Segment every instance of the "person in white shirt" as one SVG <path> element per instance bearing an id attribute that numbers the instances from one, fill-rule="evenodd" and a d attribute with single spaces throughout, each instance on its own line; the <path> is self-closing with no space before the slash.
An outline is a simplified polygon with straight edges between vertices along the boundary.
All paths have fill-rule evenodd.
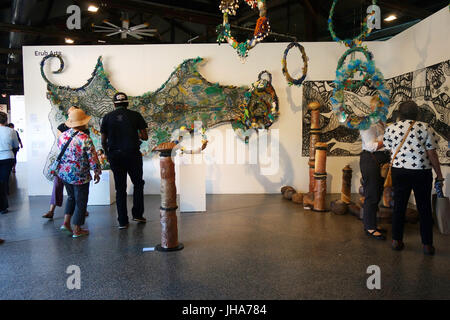
<path id="1" fill-rule="evenodd" d="M 400 146 L 400 149 L 392 164 L 392 182 L 394 194 L 394 206 L 392 224 L 393 236 L 392 247 L 395 251 L 404 249 L 403 236 L 405 214 L 412 189 L 413 190 L 420 219 L 420 230 L 424 253 L 428 255 L 434 255 L 432 227 L 433 223 L 431 205 L 431 196 L 433 175 L 432 167 L 437 175 L 436 182 L 442 185 L 444 180 L 442 174 L 436 149 L 437 143 L 437 137 L 428 124 L 420 121 L 416 121 L 419 111 L 417 104 L 412 101 L 404 101 L 399 106 L 399 112 L 400 120 L 391 125 L 386 129 L 383 140 L 385 147 L 391 151 L 393 157 Z M 410 126 L 411 128 L 404 143 L 400 145 Z"/>
<path id="2" fill-rule="evenodd" d="M 360 168 L 362 176 L 364 192 L 363 219 L 364 229 L 367 235 L 379 240 L 385 240 L 384 230 L 377 227 L 377 219 L 378 205 L 382 197 L 383 191 L 384 180 L 381 175 L 381 165 L 385 163 L 389 162 L 389 155 L 385 150 L 383 145 L 384 123 L 380 122 L 371 125 L 369 129 L 360 131 L 362 142 L 362 152 L 360 156 Z M 373 97 L 370 104 L 373 112 L 378 106 L 379 100 L 377 97 Z"/>
<path id="3" fill-rule="evenodd" d="M 6 113 L 0 111 L 0 214 L 4 214 L 8 212 L 8 204 L 7 193 L 10 173 L 14 164 L 14 156 L 13 149 L 18 147 L 19 143 L 16 132 L 12 129 L 7 126 L 8 117 Z"/>

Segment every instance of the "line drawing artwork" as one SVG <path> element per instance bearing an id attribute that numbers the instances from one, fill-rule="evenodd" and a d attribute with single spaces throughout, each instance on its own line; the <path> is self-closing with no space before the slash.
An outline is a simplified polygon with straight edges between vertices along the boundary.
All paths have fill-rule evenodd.
<path id="1" fill-rule="evenodd" d="M 450 137 L 450 59 L 440 63 L 395 77 L 386 80 L 387 86 L 390 90 L 390 97 L 391 101 L 387 118 L 390 124 L 393 120 L 393 113 L 402 101 L 411 100 L 415 101 L 420 109 L 418 121 L 428 122 L 438 137 L 438 147 L 437 151 L 442 165 L 450 165 L 449 145 Z M 358 156 L 361 151 L 361 141 L 358 130 L 352 129 L 340 124 L 337 117 L 332 110 L 331 98 L 334 85 L 333 81 L 305 81 L 303 85 L 302 120 L 302 157 L 309 157 L 309 137 L 310 115 L 307 107 L 310 102 L 317 101 L 321 104 L 320 124 L 322 129 L 321 142 L 328 143 L 327 156 Z M 369 114 L 369 106 L 370 98 L 377 92 L 366 86 L 345 92 L 345 100 L 351 111 L 357 115 Z"/>

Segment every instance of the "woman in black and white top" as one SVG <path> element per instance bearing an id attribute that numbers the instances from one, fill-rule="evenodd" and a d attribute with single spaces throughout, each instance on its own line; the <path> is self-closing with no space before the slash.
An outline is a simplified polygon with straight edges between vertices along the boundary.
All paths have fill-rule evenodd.
<path id="1" fill-rule="evenodd" d="M 394 160 L 392 166 L 392 179 L 394 195 L 394 207 L 392 224 L 393 234 L 392 249 L 401 251 L 404 247 L 403 240 L 404 220 L 409 198 L 412 189 L 416 200 L 416 204 L 420 217 L 420 231 L 425 254 L 434 254 L 432 227 L 433 223 L 431 206 L 432 176 L 432 167 L 435 171 L 437 176 L 436 181 L 442 183 L 443 179 L 436 150 L 437 138 L 435 134 L 427 123 L 416 121 L 419 109 L 416 103 L 412 101 L 401 102 L 399 109 L 400 120 L 391 125 L 386 129 L 383 140 L 386 149 L 391 150 L 393 158 L 410 126 L 410 131 Z"/>

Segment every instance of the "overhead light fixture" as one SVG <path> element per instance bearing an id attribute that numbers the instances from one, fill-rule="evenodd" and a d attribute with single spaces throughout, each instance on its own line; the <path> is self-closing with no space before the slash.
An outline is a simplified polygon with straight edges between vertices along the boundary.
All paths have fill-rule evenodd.
<path id="1" fill-rule="evenodd" d="M 389 22 L 397 19 L 397 16 L 395 15 L 389 15 L 388 17 L 383 20 Z"/>
<path id="2" fill-rule="evenodd" d="M 1 95 L 4 99 L 5 97 L 6 99 L 7 95 L 6 93 L 2 93 Z"/>
<path id="3" fill-rule="evenodd" d="M 69 38 L 65 38 L 65 43 L 69 44 L 73 44 L 74 42 L 74 40 Z"/>
<path id="4" fill-rule="evenodd" d="M 97 6 L 93 5 L 89 5 L 88 10 L 90 12 L 96 13 L 99 9 Z"/>
<path id="5" fill-rule="evenodd" d="M 102 40 L 99 39 L 98 42 L 101 43 L 106 43 L 106 41 Z"/>

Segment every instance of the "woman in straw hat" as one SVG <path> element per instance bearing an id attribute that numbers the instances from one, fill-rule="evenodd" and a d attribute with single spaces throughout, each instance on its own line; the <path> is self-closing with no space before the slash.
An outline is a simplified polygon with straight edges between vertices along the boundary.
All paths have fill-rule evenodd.
<path id="1" fill-rule="evenodd" d="M 88 230 L 80 228 L 84 221 L 84 217 L 87 205 L 89 192 L 89 185 L 92 178 L 89 170 L 94 170 L 94 180 L 96 184 L 100 181 L 101 168 L 94 145 L 89 135 L 84 132 L 91 117 L 85 114 L 84 110 L 76 109 L 70 112 L 66 124 L 70 129 L 61 134 L 58 140 L 58 146 L 61 151 L 68 142 L 68 146 L 61 159 L 58 172 L 58 176 L 63 182 L 68 194 L 68 198 L 66 204 L 64 222 L 60 229 L 71 234 L 75 238 L 87 235 L 89 234 Z M 74 228 L 71 228 L 71 221 L 73 222 Z"/>
<path id="2" fill-rule="evenodd" d="M 44 218 L 51 219 L 53 218 L 56 207 L 62 207 L 63 199 L 63 193 L 64 185 L 62 180 L 56 175 L 53 180 L 53 185 L 52 194 L 50 202 L 50 206 L 49 211 L 42 216 Z M 61 123 L 57 128 L 57 135 L 58 139 L 61 134 L 70 129 L 65 123 Z M 79 106 L 73 106 L 68 109 L 68 115 L 74 110 L 79 109 Z M 85 128 L 84 131 L 87 134 L 89 134 L 89 129 Z M 88 216 L 88 212 L 86 210 L 86 216 Z"/>

